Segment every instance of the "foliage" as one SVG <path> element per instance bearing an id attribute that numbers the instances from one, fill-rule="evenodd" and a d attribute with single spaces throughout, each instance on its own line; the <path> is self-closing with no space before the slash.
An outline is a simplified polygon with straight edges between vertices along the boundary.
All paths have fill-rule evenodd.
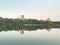
<path id="1" fill-rule="evenodd" d="M 23 20 L 19 19 L 12 19 L 4 18 L 0 17 L 0 28 L 3 29 L 1 28 L 6 28 L 7 27 L 9 29 L 19 29 L 24 27 L 24 24 L 28 24 L 29 25 L 30 24 L 34 26 L 33 24 L 36 24 L 38 26 L 43 28 L 43 27 L 47 28 L 54 27 L 60 27 L 60 22 L 56 22 L 48 21 L 41 20 L 31 19 L 27 19 Z"/>

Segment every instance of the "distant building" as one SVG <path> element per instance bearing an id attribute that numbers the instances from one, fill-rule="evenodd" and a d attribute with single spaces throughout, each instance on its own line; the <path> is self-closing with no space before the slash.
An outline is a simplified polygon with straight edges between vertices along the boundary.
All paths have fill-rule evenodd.
<path id="1" fill-rule="evenodd" d="M 49 18 L 45 21 L 50 21 L 50 18 Z"/>
<path id="2" fill-rule="evenodd" d="M 20 19 L 24 20 L 24 15 L 21 15 L 21 16 L 17 18 Z"/>
<path id="3" fill-rule="evenodd" d="M 20 17 L 23 21 L 24 19 L 24 15 L 21 15 Z"/>

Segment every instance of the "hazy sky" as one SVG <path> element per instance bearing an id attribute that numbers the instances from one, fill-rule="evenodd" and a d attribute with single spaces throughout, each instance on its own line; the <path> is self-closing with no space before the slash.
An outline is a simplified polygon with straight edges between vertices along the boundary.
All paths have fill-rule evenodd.
<path id="1" fill-rule="evenodd" d="M 30 18 L 39 19 L 40 20 L 41 19 L 46 20 L 47 18 L 51 18 L 51 20 L 60 20 L 60 0 L 0 0 L 0 17 L 11 18 L 16 18 L 23 14 L 25 17 L 26 18 Z"/>

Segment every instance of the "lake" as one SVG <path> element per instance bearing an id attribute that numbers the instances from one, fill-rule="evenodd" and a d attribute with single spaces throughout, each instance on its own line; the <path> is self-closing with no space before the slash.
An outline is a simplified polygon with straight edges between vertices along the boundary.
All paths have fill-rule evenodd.
<path id="1" fill-rule="evenodd" d="M 25 31 L 24 29 L 16 31 L 17 30 L 13 30 L 9 31 L 11 30 L 7 31 L 1 31 L 0 34 L 0 45 L 60 45 L 60 28 L 54 28 L 50 29 L 43 29 L 29 30 L 28 32 L 27 28 Z"/>

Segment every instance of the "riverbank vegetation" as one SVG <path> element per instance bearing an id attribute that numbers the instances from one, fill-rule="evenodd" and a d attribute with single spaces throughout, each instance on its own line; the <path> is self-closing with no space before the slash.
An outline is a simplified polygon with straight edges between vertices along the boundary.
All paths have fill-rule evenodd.
<path id="1" fill-rule="evenodd" d="M 18 19 L 12 19 L 4 18 L 0 17 L 0 28 L 3 28 L 1 27 L 5 28 L 6 27 L 11 29 L 12 28 L 17 28 L 15 29 L 19 28 L 17 29 L 27 26 L 31 26 L 29 27 L 34 26 L 45 27 L 45 28 L 49 27 L 50 28 L 55 28 L 53 27 L 57 28 L 55 27 L 60 28 L 60 22 L 56 22 L 48 21 L 41 20 L 31 19 L 24 19 L 26 20 Z"/>

